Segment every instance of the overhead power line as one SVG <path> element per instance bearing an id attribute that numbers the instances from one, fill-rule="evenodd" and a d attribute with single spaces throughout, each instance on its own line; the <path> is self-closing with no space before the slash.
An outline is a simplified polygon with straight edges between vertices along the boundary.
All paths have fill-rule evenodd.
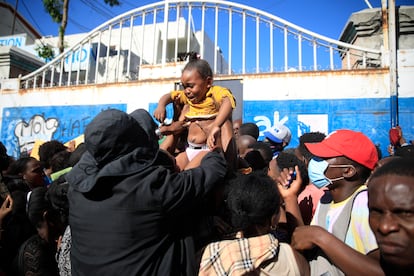
<path id="1" fill-rule="evenodd" d="M 120 2 L 122 3 L 120 4 L 124 3 L 128 5 L 133 8 L 136 8 L 137 6 L 137 5 L 125 0 Z"/>
<path id="2" fill-rule="evenodd" d="M 69 17 L 68 21 L 79 29 L 84 32 L 86 32 L 90 31 L 90 28 L 87 27 L 71 19 L 70 16 Z"/>
<path id="3" fill-rule="evenodd" d="M 106 11 L 106 10 L 96 6 L 92 3 L 85 0 L 81 0 L 81 2 L 90 8 L 94 11 L 107 18 L 108 19 L 110 19 L 114 17 L 115 16 L 111 14 Z"/>
<path id="4" fill-rule="evenodd" d="M 28 9 L 24 1 L 22 0 L 22 4 L 28 15 L 32 21 L 33 23 L 42 34 L 44 34 L 44 32 L 35 19 L 32 15 L 30 11 L 30 9 Z"/>
<path id="5" fill-rule="evenodd" d="M 111 17 L 115 17 L 115 14 L 110 6 L 106 4 L 104 4 L 102 0 L 98 1 L 91 1 L 91 5 L 96 7 L 95 5 L 99 6 L 97 8 L 103 11 L 108 13 Z"/>

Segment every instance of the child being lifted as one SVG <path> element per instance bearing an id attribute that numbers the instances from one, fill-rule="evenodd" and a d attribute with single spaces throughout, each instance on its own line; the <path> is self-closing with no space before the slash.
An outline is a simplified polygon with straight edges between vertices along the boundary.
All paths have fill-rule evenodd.
<path id="1" fill-rule="evenodd" d="M 190 59 L 182 71 L 181 79 L 181 83 L 184 90 L 173 91 L 162 96 L 154 113 L 154 117 L 162 124 L 166 117 L 166 106 L 171 103 L 182 108 L 178 121 L 182 122 L 182 126 L 188 126 L 187 147 L 185 151 L 178 154 L 176 158 L 177 166 L 183 171 L 189 162 L 199 153 L 203 151 L 207 151 L 215 146 L 221 146 L 226 153 L 230 143 L 234 143 L 233 139 L 232 118 L 231 120 L 232 112 L 236 105 L 235 100 L 230 90 L 226 88 L 213 85 L 213 75 L 212 70 L 208 62 L 202 59 Z"/>

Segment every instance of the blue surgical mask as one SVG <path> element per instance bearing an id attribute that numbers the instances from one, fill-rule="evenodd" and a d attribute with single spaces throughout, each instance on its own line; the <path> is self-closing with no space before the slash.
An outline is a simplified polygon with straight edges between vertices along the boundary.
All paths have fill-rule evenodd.
<path id="1" fill-rule="evenodd" d="M 308 166 L 308 173 L 310 181 L 317 187 L 320 189 L 329 185 L 332 184 L 331 180 L 325 176 L 324 172 L 325 172 L 329 165 L 330 164 L 326 161 L 322 159 L 318 159 L 312 158 L 309 163 Z"/>
<path id="2" fill-rule="evenodd" d="M 320 189 L 329 185 L 336 181 L 340 180 L 345 178 L 342 176 L 337 178 L 331 179 L 325 176 L 325 171 L 327 170 L 328 166 L 340 168 L 343 167 L 354 167 L 351 165 L 331 165 L 326 161 L 322 159 L 318 158 L 312 158 L 309 163 L 308 166 L 308 172 L 309 178 L 314 185 Z"/>

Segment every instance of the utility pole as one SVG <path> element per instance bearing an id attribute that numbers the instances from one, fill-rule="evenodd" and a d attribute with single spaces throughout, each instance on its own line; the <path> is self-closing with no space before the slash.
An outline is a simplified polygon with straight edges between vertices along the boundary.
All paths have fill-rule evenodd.
<path id="1" fill-rule="evenodd" d="M 14 32 L 16 17 L 18 5 L 18 0 L 16 0 L 15 4 L 14 13 L 12 26 L 11 31 L 11 35 L 14 35 Z"/>
<path id="2" fill-rule="evenodd" d="M 397 46 L 397 42 L 396 17 L 395 0 L 388 0 L 388 7 L 387 4 L 387 0 L 382 0 L 381 3 L 382 3 L 383 33 L 384 51 L 387 55 L 388 63 L 389 67 L 390 87 L 390 111 L 391 127 L 397 126 L 399 122 L 398 109 L 398 82 L 397 57 L 398 51 Z"/>
<path id="3" fill-rule="evenodd" d="M 390 63 L 390 71 L 391 105 L 391 125 L 395 126 L 399 124 L 398 103 L 398 74 L 397 67 L 398 69 L 397 58 L 398 53 L 397 44 L 397 38 L 398 32 L 396 29 L 397 26 L 396 21 L 396 17 L 395 0 L 389 0 L 388 8 L 389 38 Z"/>

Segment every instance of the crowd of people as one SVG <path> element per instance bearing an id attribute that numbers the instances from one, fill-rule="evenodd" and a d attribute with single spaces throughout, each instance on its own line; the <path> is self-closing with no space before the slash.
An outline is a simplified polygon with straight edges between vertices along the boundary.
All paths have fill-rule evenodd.
<path id="1" fill-rule="evenodd" d="M 412 275 L 414 268 L 414 161 L 412 146 L 404 137 L 400 127 L 392 128 L 389 133 L 390 141 L 389 156 L 380 157 L 377 147 L 363 132 L 340 128 L 330 133 L 308 132 L 299 137 L 299 146 L 289 147 L 292 133 L 285 125 L 276 125 L 264 132 L 265 139 L 259 140 L 259 127 L 252 122 L 232 121 L 232 111 L 236 103 L 230 90 L 213 85 L 213 75 L 207 62 L 197 58 L 188 62 L 181 77 L 183 89 L 163 95 L 153 115 L 141 108 L 129 113 L 114 109 L 103 110 L 85 128 L 85 142 L 70 149 L 60 141 L 52 140 L 40 145 L 38 158 L 22 156 L 16 160 L 8 155 L 5 147 L 0 142 L 0 275 L 190 275 Z M 171 102 L 174 106 L 174 121 L 165 125 L 165 106 Z"/>

